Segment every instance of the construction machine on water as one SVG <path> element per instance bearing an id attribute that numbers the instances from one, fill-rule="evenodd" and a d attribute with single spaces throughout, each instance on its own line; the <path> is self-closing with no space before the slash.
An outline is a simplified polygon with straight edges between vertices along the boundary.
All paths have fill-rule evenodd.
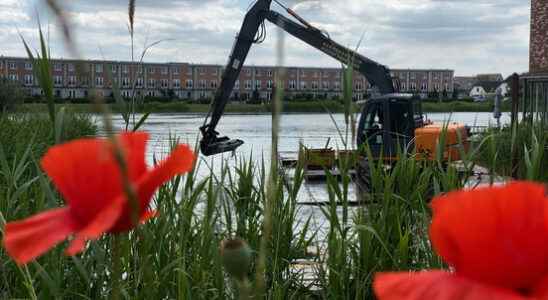
<path id="1" fill-rule="evenodd" d="M 293 36 L 337 60 L 365 76 L 369 83 L 378 91 L 378 95 L 366 101 L 360 116 L 357 134 L 357 143 L 358 147 L 368 144 L 374 159 L 394 160 L 398 151 L 405 147 L 413 146 L 423 159 L 432 159 L 436 158 L 437 141 L 443 133 L 446 146 L 442 148 L 444 160 L 458 160 L 461 152 L 454 146 L 467 141 L 467 130 L 463 124 L 433 124 L 425 121 L 422 111 L 421 100 L 410 94 L 400 94 L 398 80 L 393 80 L 388 68 L 334 41 L 323 31 L 314 26 L 276 0 L 257 0 L 247 13 L 234 45 L 222 77 L 221 83 L 214 97 L 211 109 L 201 128 L 202 138 L 200 144 L 201 152 L 207 156 L 234 150 L 243 144 L 243 140 L 220 137 L 216 129 L 242 68 L 251 46 L 264 39 L 266 19 Z M 270 9 L 273 1 L 280 5 L 294 20 Z"/>

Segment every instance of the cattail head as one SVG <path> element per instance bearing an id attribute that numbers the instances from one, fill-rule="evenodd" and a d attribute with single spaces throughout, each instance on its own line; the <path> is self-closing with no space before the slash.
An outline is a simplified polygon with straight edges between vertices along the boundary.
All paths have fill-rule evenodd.
<path id="1" fill-rule="evenodd" d="M 130 33 L 133 34 L 134 30 L 134 25 L 135 7 L 135 0 L 129 0 L 128 13 L 129 17 L 129 21 Z"/>

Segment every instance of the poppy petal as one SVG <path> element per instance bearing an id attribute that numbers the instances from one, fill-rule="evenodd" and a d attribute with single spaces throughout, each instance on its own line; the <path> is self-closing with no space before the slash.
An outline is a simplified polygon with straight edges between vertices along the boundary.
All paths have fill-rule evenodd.
<path id="1" fill-rule="evenodd" d="M 457 275 L 442 271 L 431 271 L 425 272 L 377 273 L 373 285 L 375 293 L 379 300 L 422 300 L 426 299 L 447 300 L 484 300 L 488 299 L 507 300 L 525 300 L 530 298 L 522 296 L 511 290 L 483 284 Z"/>
<path id="2" fill-rule="evenodd" d="M 159 187 L 173 177 L 173 176 L 187 172 L 192 169 L 195 158 L 194 154 L 188 145 L 178 145 L 172 152 L 168 158 L 161 162 L 141 179 L 138 185 L 137 191 L 140 199 L 150 199 L 155 191 Z M 147 207 L 149 203 L 145 203 Z"/>
<path id="3" fill-rule="evenodd" d="M 146 172 L 147 168 L 145 159 L 146 155 L 146 144 L 149 138 L 149 134 L 142 132 L 127 132 L 119 135 L 118 138 L 121 142 L 121 146 L 125 151 L 125 158 L 128 169 L 128 173 L 130 181 L 136 181 Z"/>
<path id="4" fill-rule="evenodd" d="M 5 225 L 4 240 L 4 245 L 8 254 L 20 265 L 25 264 L 34 259 L 65 239 L 78 229 L 78 224 L 74 220 L 68 207 L 64 207 L 50 210 L 20 221 L 10 222 Z"/>
<path id="5" fill-rule="evenodd" d="M 42 168 L 46 172 L 71 208 L 75 216 L 84 225 L 91 221 L 97 213 L 113 199 L 120 196 L 123 191 L 119 166 L 113 154 L 111 143 L 105 139 L 97 138 L 93 139 L 80 139 L 50 148 L 41 161 Z M 126 160 L 130 180 L 134 181 L 146 172 L 145 151 L 146 141 L 149 136 L 145 133 L 125 133 L 118 136 L 120 146 Z"/>
<path id="6" fill-rule="evenodd" d="M 86 241 L 99 239 L 102 234 L 110 230 L 120 217 L 122 215 L 125 205 L 127 205 L 125 198 L 119 197 L 114 199 L 111 204 L 99 212 L 94 219 L 89 222 L 86 227 L 76 232 L 75 236 L 66 250 L 64 254 L 70 255 L 74 255 L 80 252 L 84 249 Z"/>
<path id="7" fill-rule="evenodd" d="M 146 173 L 139 181 L 136 188 L 139 201 L 141 214 L 146 212 L 154 192 L 163 184 L 174 176 L 188 171 L 192 169 L 195 157 L 191 149 L 186 145 L 178 145 L 166 159 L 162 161 L 154 168 Z M 131 220 L 129 209 L 126 209 L 111 231 L 114 232 L 121 232 L 129 230 L 135 226 Z"/>
<path id="8" fill-rule="evenodd" d="M 502 187 L 483 188 L 471 191 L 453 192 L 432 201 L 433 217 L 430 233 L 433 246 L 446 262 L 455 268 L 457 273 L 466 277 L 495 285 L 512 289 L 529 289 L 548 272 L 548 230 L 544 223 L 544 218 L 548 203 L 543 185 L 526 182 L 515 182 Z"/>
<path id="9" fill-rule="evenodd" d="M 156 217 L 158 215 L 158 211 L 156 210 L 146 210 L 143 214 L 140 219 L 140 223 L 143 224 L 147 222 L 149 220 Z"/>

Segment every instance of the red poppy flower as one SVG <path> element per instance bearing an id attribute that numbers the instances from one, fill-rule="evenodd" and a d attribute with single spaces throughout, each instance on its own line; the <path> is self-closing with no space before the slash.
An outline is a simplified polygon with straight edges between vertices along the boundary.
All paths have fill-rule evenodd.
<path id="1" fill-rule="evenodd" d="M 430 271 L 415 273 L 382 273 L 377 275 L 374 284 L 375 292 L 380 300 L 400 299 L 548 299 L 548 206 L 548 199 L 543 185 L 526 182 L 515 182 L 502 187 L 483 188 L 471 191 L 452 192 L 432 200 L 433 218 L 430 230 L 430 237 L 435 250 L 454 271 Z"/>
<path id="2" fill-rule="evenodd" d="M 135 227 L 132 221 L 132 206 L 124 193 L 120 168 L 115 158 L 112 143 L 105 139 L 81 139 L 50 148 L 41 161 L 42 167 L 66 201 L 67 206 L 40 213 L 24 220 L 6 223 L 4 235 L 4 245 L 9 255 L 19 264 L 25 264 L 73 234 L 73 238 L 66 250 L 66 255 L 73 255 L 83 250 L 86 241 L 98 239 L 104 232 L 115 233 L 128 231 Z M 154 212 L 147 208 L 156 189 L 175 175 L 189 171 L 193 166 L 194 154 L 187 145 L 178 145 L 169 156 L 152 169 L 147 168 L 145 160 L 145 151 L 148 133 L 123 133 L 116 137 L 126 161 L 128 176 L 136 195 L 138 206 L 138 216 L 141 223 L 154 216 Z"/>

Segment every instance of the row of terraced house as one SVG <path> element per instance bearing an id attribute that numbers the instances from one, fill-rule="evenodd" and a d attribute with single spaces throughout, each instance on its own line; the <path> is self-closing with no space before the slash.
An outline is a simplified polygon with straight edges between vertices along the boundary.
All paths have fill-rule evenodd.
<path id="1" fill-rule="evenodd" d="M 52 71 L 55 97 L 66 99 L 88 98 L 92 91 L 103 97 L 111 97 L 114 82 L 124 97 L 131 97 L 135 92 L 136 96 L 163 97 L 191 100 L 209 99 L 213 96 L 221 81 L 223 67 L 218 65 L 179 63 L 137 63 L 113 61 L 78 61 L 61 59 L 63 60 L 52 60 Z M 343 83 L 342 69 L 333 68 L 287 67 L 284 85 L 286 98 L 341 98 Z M 391 76 L 399 78 L 402 92 L 416 93 L 426 98 L 433 93 L 441 95 L 452 95 L 454 87 L 454 70 L 430 69 L 421 70 L 403 69 L 394 69 Z M 234 100 L 246 100 L 256 97 L 262 100 L 270 100 L 273 92 L 276 68 L 267 66 L 244 66 L 231 94 Z M 42 93 L 33 74 L 33 64 L 26 58 L 0 56 L 0 76 L 20 82 L 32 97 Z M 371 86 L 361 74 L 356 73 L 353 77 L 353 89 L 355 100 L 361 100 L 370 92 Z"/>

